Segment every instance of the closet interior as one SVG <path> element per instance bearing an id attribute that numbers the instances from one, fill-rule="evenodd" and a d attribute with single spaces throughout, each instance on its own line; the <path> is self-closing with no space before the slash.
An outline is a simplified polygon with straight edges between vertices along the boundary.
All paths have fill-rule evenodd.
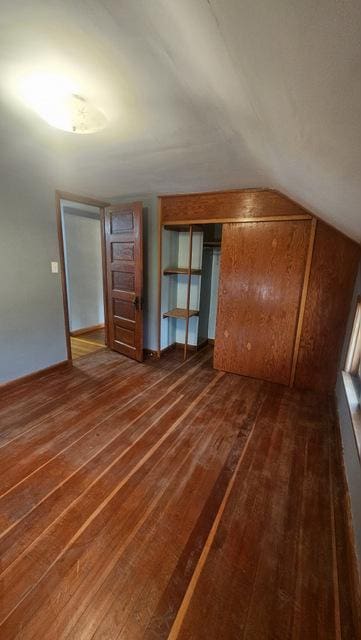
<path id="1" fill-rule="evenodd" d="M 217 307 L 222 228 L 221 224 L 187 224 L 183 225 L 164 225 L 162 229 L 161 307 L 161 350 L 177 346 L 182 346 L 185 360 L 189 352 L 200 348 L 210 341 L 214 342 Z"/>

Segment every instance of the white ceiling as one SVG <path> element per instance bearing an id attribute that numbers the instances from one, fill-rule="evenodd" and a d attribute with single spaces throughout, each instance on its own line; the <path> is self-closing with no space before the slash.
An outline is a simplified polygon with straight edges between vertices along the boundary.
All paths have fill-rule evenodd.
<path id="1" fill-rule="evenodd" d="M 30 166 L 50 176 L 57 188 L 103 198 L 135 192 L 171 193 L 262 186 L 280 189 L 356 239 L 361 241 L 361 0 L 102 0 L 2 0 L 0 18 L 0 51 L 1 119 L 0 123 L 1 165 L 22 173 Z M 51 128 L 21 103 L 17 95 L 17 83 L 22 74 L 35 70 L 69 73 L 79 83 L 79 91 L 105 112 L 110 124 L 103 132 L 81 137 Z"/>

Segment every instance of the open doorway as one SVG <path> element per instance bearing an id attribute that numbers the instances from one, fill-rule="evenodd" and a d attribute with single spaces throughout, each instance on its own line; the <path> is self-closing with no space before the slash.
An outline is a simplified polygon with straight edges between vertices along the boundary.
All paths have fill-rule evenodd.
<path id="1" fill-rule="evenodd" d="M 108 204 L 65 193 L 57 192 L 57 208 L 64 304 L 64 312 L 68 353 L 68 359 L 72 360 L 107 347 L 107 316 L 105 286 L 104 244 L 103 236 L 104 232 L 104 207 Z"/>

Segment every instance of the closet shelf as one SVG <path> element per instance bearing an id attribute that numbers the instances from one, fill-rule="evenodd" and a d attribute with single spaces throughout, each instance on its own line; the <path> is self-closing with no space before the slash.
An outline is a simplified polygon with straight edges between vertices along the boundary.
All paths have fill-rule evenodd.
<path id="1" fill-rule="evenodd" d="M 199 315 L 199 310 L 189 309 L 189 310 L 182 308 L 175 308 L 167 312 L 163 313 L 163 318 L 168 318 L 166 317 L 175 318 L 184 318 L 184 319 Z"/>
<path id="2" fill-rule="evenodd" d="M 206 247 L 221 247 L 221 241 L 204 241 L 203 246 Z"/>
<path id="3" fill-rule="evenodd" d="M 189 232 L 190 230 L 190 224 L 188 225 L 164 224 L 164 228 L 165 230 L 181 232 Z M 203 227 L 202 225 L 194 224 L 191 226 L 193 227 L 193 231 L 203 231 Z"/>
<path id="4" fill-rule="evenodd" d="M 188 268 L 174 267 L 169 267 L 165 269 L 164 268 L 163 274 L 166 275 L 172 275 L 176 274 L 187 275 L 188 273 Z M 191 275 L 201 275 L 202 272 L 201 269 L 192 269 L 191 271 Z"/>

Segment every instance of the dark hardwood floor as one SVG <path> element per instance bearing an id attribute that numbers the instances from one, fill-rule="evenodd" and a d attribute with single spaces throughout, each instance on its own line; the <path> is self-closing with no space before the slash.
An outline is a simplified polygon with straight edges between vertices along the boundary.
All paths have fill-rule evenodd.
<path id="1" fill-rule="evenodd" d="M 360 636 L 357 595 L 354 588 L 355 564 L 347 526 L 346 493 L 332 399 L 213 370 L 211 350 L 205 349 L 182 364 L 182 354 L 173 351 L 159 361 L 147 360 L 141 365 L 105 349 L 80 359 L 72 369 L 62 370 L 0 393 L 1 592 L 0 639 L 138 640 L 242 640 L 357 640 Z"/>

